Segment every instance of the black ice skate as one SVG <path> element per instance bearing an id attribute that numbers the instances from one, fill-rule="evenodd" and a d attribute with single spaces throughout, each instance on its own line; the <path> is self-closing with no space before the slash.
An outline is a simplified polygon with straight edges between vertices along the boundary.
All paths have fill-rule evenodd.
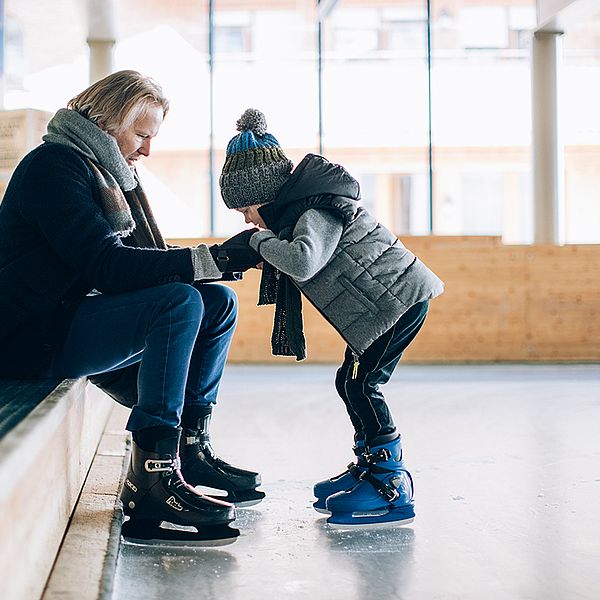
<path id="1" fill-rule="evenodd" d="M 191 546 L 202 545 L 221 545 L 231 543 L 239 536 L 239 530 L 228 526 L 235 518 L 235 508 L 230 504 L 199 493 L 185 481 L 179 468 L 180 462 L 177 453 L 180 430 L 175 428 L 171 436 L 155 442 L 153 452 L 143 450 L 134 440 L 130 464 L 121 495 L 124 513 L 129 518 L 122 526 L 122 537 L 130 543 Z M 162 527 L 161 523 L 171 524 L 175 527 Z M 186 527 L 181 530 L 177 526 Z"/>
<path id="2" fill-rule="evenodd" d="M 207 487 L 227 492 L 226 496 L 215 496 L 239 506 L 250 506 L 258 503 L 265 497 L 265 493 L 254 489 L 261 484 L 261 478 L 259 473 L 238 468 L 233 466 L 216 456 L 210 442 L 210 437 L 208 431 L 212 409 L 204 406 L 198 407 L 194 406 L 184 409 L 184 429 L 180 445 L 181 467 L 184 478 L 190 485 Z"/>

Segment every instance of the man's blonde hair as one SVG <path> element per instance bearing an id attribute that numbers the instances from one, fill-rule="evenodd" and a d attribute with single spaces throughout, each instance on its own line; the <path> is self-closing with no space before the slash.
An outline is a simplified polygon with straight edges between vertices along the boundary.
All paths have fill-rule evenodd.
<path id="1" fill-rule="evenodd" d="M 99 125 L 109 133 L 120 133 L 131 125 L 144 114 L 148 107 L 152 105 L 159 105 L 163 110 L 163 117 L 167 114 L 169 107 L 169 102 L 164 95 L 161 86 L 152 79 L 132 70 L 124 70 L 111 74 L 96 82 L 70 100 L 67 107 L 76 111 L 88 119 Z"/>

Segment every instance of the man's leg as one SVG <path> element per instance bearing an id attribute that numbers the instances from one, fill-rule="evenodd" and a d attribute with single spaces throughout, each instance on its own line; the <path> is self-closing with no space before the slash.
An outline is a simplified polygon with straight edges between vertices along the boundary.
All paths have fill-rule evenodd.
<path id="1" fill-rule="evenodd" d="M 199 485 L 225 491 L 229 501 L 246 506 L 259 502 L 265 494 L 255 490 L 261 483 L 260 474 L 235 467 L 215 455 L 210 442 L 209 426 L 212 413 L 237 320 L 237 301 L 233 290 L 218 283 L 197 285 L 205 306 L 205 314 L 196 341 L 191 360 L 185 394 L 182 443 L 180 452 L 184 477 L 191 485 Z"/>
<path id="2" fill-rule="evenodd" d="M 204 311 L 202 297 L 193 286 L 178 283 L 154 287 L 124 294 L 96 296 L 84 299 L 76 313 L 62 349 L 51 366 L 51 374 L 71 377 L 105 372 L 140 362 L 138 381 L 138 403 L 133 407 L 127 427 L 134 434 L 130 463 L 121 496 L 124 512 L 130 519 L 123 524 L 122 533 L 128 540 L 146 543 L 178 543 L 193 544 L 217 541 L 224 543 L 233 541 L 240 532 L 227 526 L 236 518 L 233 506 L 196 493 L 181 476 L 178 450 L 181 430 L 179 426 L 190 359 Z M 165 529 L 160 526 L 162 521 L 196 527 L 197 531 Z"/>
<path id="3" fill-rule="evenodd" d="M 175 427 L 179 425 L 190 358 L 204 311 L 201 294 L 190 285 L 174 283 L 116 295 L 104 294 L 85 298 L 76 312 L 61 351 L 55 358 L 50 368 L 49 376 L 77 377 L 110 371 L 140 361 L 138 404 L 133 408 L 127 428 L 132 431 L 157 426 Z"/>
<path id="4" fill-rule="evenodd" d="M 200 295 L 204 308 L 204 313 L 196 339 L 191 357 L 185 392 L 185 406 L 209 406 L 215 404 L 228 353 L 237 322 L 237 298 L 234 291 L 229 287 L 216 283 L 209 284 L 197 284 L 196 288 Z"/>

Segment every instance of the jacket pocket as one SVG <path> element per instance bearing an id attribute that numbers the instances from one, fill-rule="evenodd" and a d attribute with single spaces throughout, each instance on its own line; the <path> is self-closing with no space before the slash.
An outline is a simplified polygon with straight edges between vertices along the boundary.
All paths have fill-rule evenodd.
<path id="1" fill-rule="evenodd" d="M 372 313 L 375 314 L 379 312 L 378 306 L 366 297 L 364 293 L 357 287 L 355 285 L 352 281 L 342 275 L 339 279 L 339 281 L 344 288 L 359 302 Z"/>

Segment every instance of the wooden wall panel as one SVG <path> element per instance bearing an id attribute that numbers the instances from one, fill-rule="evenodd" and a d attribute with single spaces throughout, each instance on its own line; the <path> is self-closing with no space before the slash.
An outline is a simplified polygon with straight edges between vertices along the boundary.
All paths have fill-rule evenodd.
<path id="1" fill-rule="evenodd" d="M 406 353 L 404 362 L 539 361 L 600 361 L 600 245 L 556 246 L 505 246 L 495 237 L 433 237 L 402 237 L 403 242 L 443 279 L 446 286 L 444 294 L 433 301 L 425 326 Z M 270 348 L 273 307 L 256 307 L 260 272 L 252 271 L 246 274 L 244 280 L 230 285 L 237 291 L 240 303 L 239 323 L 230 356 L 231 362 L 293 362 L 293 358 L 271 357 Z M 304 317 L 308 348 L 308 362 L 340 362 L 345 345 L 335 332 L 308 303 L 304 301 Z"/>

